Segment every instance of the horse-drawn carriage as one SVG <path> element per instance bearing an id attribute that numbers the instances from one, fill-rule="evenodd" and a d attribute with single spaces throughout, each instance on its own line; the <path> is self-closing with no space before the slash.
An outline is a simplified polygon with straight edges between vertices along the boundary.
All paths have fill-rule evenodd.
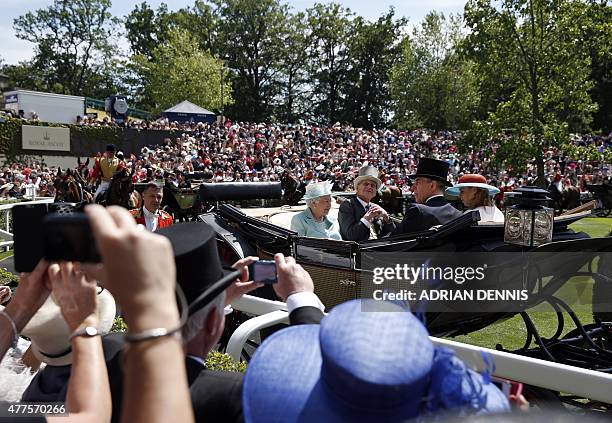
<path id="1" fill-rule="evenodd" d="M 223 202 L 233 199 L 281 196 L 280 186 L 272 184 L 236 184 L 232 186 L 211 184 L 202 187 L 201 202 L 219 202 L 215 209 L 198 217 L 216 230 L 221 257 L 228 263 L 249 255 L 270 259 L 277 252 L 293 256 L 309 273 L 314 281 L 316 293 L 328 309 L 349 299 L 369 297 L 372 293 L 371 263 L 387 256 L 392 259 L 422 257 L 437 260 L 454 256 L 459 261 L 466 255 L 490 262 L 487 286 L 496 289 L 525 289 L 529 298 L 508 303 L 507 307 L 487 308 L 428 309 L 422 302 L 416 305 L 432 336 L 453 336 L 467 334 L 518 315 L 522 317 L 526 330 L 525 345 L 514 353 L 612 374 L 612 318 L 612 238 L 590 238 L 587 234 L 570 230 L 569 225 L 587 216 L 590 212 L 555 217 L 552 242 L 536 247 L 524 247 L 504 243 L 504 224 L 478 224 L 479 216 L 475 211 L 433 230 L 362 242 L 354 242 L 302 237 L 290 229 L 291 217 L 305 206 L 288 206 L 269 208 L 241 209 Z M 555 333 L 546 339 L 531 318 L 531 310 L 544 305 L 556 313 L 558 325 Z M 585 302 L 585 294 L 593 305 L 594 323 L 583 324 L 572 309 L 571 299 Z M 255 295 L 273 300 L 275 295 L 268 286 L 256 291 Z M 239 316 L 237 321 L 229 325 L 229 332 L 244 321 Z M 575 329 L 567 332 L 567 315 Z M 584 294 L 578 299 L 573 292 L 577 290 Z M 575 403 L 574 398 L 563 397 L 565 401 Z M 392 284 L 386 288 L 400 290 Z M 337 213 L 336 205 L 329 214 Z"/>

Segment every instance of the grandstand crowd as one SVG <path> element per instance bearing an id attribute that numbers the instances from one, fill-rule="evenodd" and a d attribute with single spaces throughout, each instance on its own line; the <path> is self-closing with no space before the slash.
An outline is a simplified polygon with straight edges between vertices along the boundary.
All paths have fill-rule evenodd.
<path id="1" fill-rule="evenodd" d="M 154 179 L 166 178 L 179 183 L 185 174 L 202 171 L 210 182 L 231 181 L 242 182 L 277 181 L 286 170 L 299 180 L 331 180 L 338 191 L 349 190 L 358 171 L 366 162 L 377 167 L 385 184 L 398 186 L 406 193 L 410 191 L 408 175 L 414 172 L 419 157 L 425 156 L 447 161 L 451 164 L 449 175 L 451 182 L 456 182 L 462 174 L 477 173 L 484 175 L 491 184 L 506 192 L 534 182 L 537 172 L 534 161 L 522 172 L 497 168 L 492 161 L 496 152 L 494 147 L 472 151 L 466 154 L 459 153 L 457 142 L 461 136 L 460 132 L 421 130 L 406 131 L 383 129 L 367 130 L 337 123 L 333 126 L 323 127 L 298 124 L 293 125 L 238 123 L 215 124 L 170 122 L 163 118 L 153 122 L 129 121 L 128 126 L 145 130 L 168 130 L 176 132 L 176 136 L 165 139 L 164 144 L 145 147 L 137 154 L 124 155 L 123 161 L 130 171 L 135 165 L 134 182 L 144 182 Z M 612 171 L 610 164 L 571 156 L 551 147 L 545 154 L 545 173 L 549 183 L 562 174 L 564 185 L 578 186 L 582 191 L 586 191 L 586 185 L 601 183 L 610 178 Z M 54 191 L 50 184 L 56 169 L 37 162 L 15 163 L 4 167 L 0 173 L 0 196 L 4 198 L 26 195 L 36 188 L 38 196 L 54 196 Z M 595 146 L 601 153 L 612 145 L 612 134 L 602 136 L 586 135 L 573 137 L 576 146 Z M 81 125 L 112 125 L 112 122 L 97 121 L 85 117 L 79 120 Z"/>

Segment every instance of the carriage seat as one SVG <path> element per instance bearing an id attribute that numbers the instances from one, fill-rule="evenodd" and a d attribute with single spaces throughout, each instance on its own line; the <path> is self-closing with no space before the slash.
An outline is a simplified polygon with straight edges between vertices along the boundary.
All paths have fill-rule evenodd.
<path id="1" fill-rule="evenodd" d="M 240 210 L 247 215 L 247 216 L 257 218 L 268 222 L 274 225 L 290 230 L 292 218 L 297 214 L 306 209 L 307 205 L 298 205 L 296 206 L 266 207 L 267 208 L 245 208 Z M 333 220 L 338 220 L 339 205 L 332 203 L 332 207 L 329 213 L 329 217 Z"/>

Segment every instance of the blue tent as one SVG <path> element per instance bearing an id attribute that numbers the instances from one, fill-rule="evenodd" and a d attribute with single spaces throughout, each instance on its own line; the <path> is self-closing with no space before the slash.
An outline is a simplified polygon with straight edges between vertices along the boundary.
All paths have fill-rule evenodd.
<path id="1" fill-rule="evenodd" d="M 216 114 L 192 103 L 186 100 L 164 111 L 162 114 L 170 120 L 168 121 L 187 122 L 200 122 L 211 123 L 215 122 L 217 117 Z"/>

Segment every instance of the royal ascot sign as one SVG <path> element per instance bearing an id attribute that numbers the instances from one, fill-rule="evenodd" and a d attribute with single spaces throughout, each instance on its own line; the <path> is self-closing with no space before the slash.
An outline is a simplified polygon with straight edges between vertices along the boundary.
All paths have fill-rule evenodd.
<path id="1" fill-rule="evenodd" d="M 71 150 L 70 145 L 70 128 L 55 127 L 36 126 L 22 125 L 22 148 L 26 150 L 64 151 L 68 152 Z"/>

